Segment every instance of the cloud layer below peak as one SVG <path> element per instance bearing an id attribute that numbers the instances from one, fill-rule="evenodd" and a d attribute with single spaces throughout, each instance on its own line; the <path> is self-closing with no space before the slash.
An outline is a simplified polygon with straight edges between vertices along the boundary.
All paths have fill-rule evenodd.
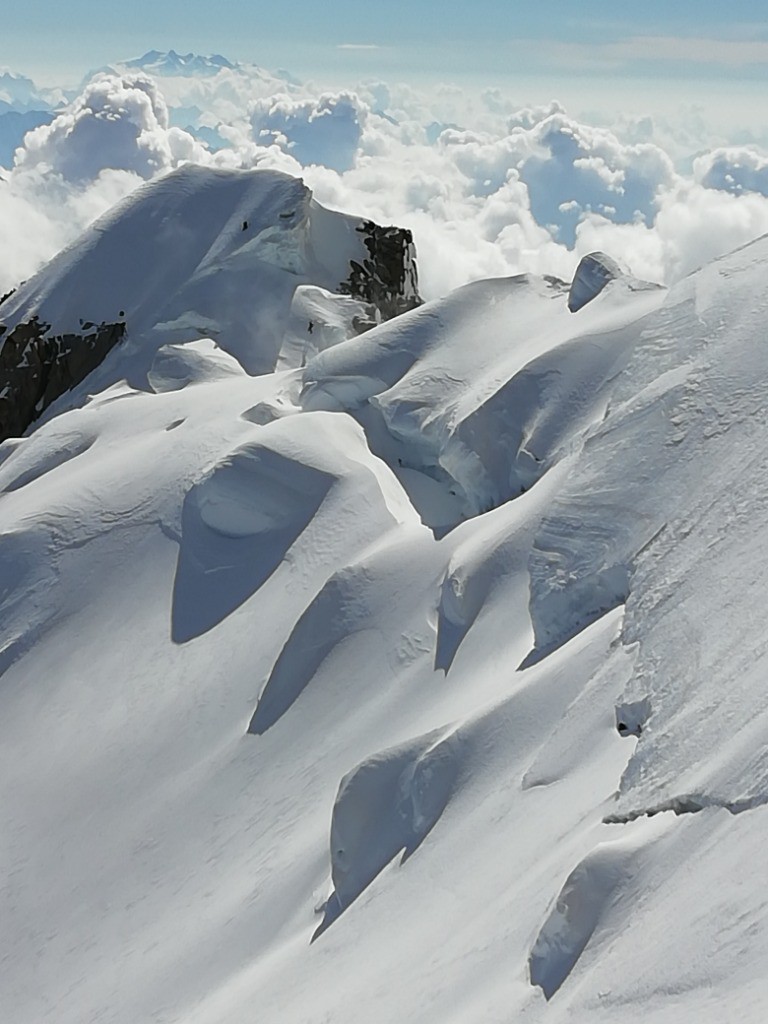
<path id="1" fill-rule="evenodd" d="M 322 91 L 255 69 L 225 67 L 203 79 L 156 79 L 141 70 L 115 69 L 95 75 L 69 105 L 54 111 L 52 121 L 29 132 L 16 151 L 13 166 L 0 171 L 0 244 L 15 257 L 0 268 L 0 294 L 26 277 L 109 206 L 141 183 L 189 161 L 220 167 L 274 166 L 304 177 L 322 203 L 382 222 L 411 227 L 417 244 L 424 294 L 432 298 L 472 279 L 530 271 L 569 278 L 582 254 L 595 249 L 606 250 L 639 277 L 670 282 L 706 260 L 768 231 L 768 157 L 758 145 L 707 135 L 706 126 L 693 115 L 672 126 L 649 116 L 619 119 L 609 127 L 572 118 L 558 102 L 520 108 L 497 88 L 471 99 L 464 91 L 447 85 L 427 94 L 379 82 L 344 91 Z"/>

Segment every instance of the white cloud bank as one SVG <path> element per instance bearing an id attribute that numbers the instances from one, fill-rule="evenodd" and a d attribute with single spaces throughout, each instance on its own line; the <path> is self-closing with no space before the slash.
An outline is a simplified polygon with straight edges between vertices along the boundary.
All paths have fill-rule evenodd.
<path id="1" fill-rule="evenodd" d="M 446 85 L 427 97 L 408 87 L 371 83 L 353 92 L 321 92 L 255 71 L 225 69 L 201 82 L 157 81 L 143 73 L 98 74 L 51 124 L 30 132 L 0 184 L 0 246 L 13 256 L 0 266 L 0 294 L 27 276 L 100 213 L 140 183 L 190 160 L 223 167 L 275 166 L 303 176 L 323 203 L 376 220 L 411 227 L 417 242 L 424 295 L 433 297 L 474 278 L 531 271 L 569 278 L 580 256 L 600 247 L 641 277 L 669 282 L 708 259 L 768 231 L 768 157 L 755 147 L 713 145 L 690 161 L 691 173 L 682 174 L 659 141 L 673 134 L 646 116 L 607 129 L 572 119 L 558 103 L 518 109 L 498 90 L 488 90 L 473 107 L 461 90 Z M 201 123 L 215 125 L 226 147 L 213 153 L 189 131 L 172 126 L 164 93 L 173 95 L 178 109 L 197 106 Z M 701 151 L 701 132 L 693 138 L 689 122 L 677 134 Z"/>
<path id="2" fill-rule="evenodd" d="M 20 170 L 43 169 L 77 185 L 93 181 L 105 168 L 132 172 L 146 180 L 169 170 L 182 161 L 205 159 L 205 150 L 186 132 L 170 126 L 167 106 L 154 80 L 142 74 L 119 76 L 101 74 L 88 83 L 82 94 L 50 124 L 35 129 L 26 136 L 23 147 L 16 154 L 16 164 Z"/>
<path id="3" fill-rule="evenodd" d="M 768 197 L 768 156 L 751 147 L 722 147 L 695 158 L 693 167 L 695 179 L 706 187 L 741 195 L 752 192 Z"/>
<path id="4" fill-rule="evenodd" d="M 169 126 L 168 108 L 154 81 L 143 74 L 125 75 L 99 75 L 86 85 L 82 93 L 49 124 L 27 133 L 23 146 L 16 151 L 13 169 L 0 177 L 0 250 L 7 255 L 0 266 L 0 294 L 24 280 L 92 221 L 138 185 L 187 161 L 209 160 L 208 151 L 188 133 Z"/>
<path id="5" fill-rule="evenodd" d="M 340 172 L 346 171 L 354 165 L 369 109 L 354 94 L 345 92 L 340 94 L 325 93 L 316 99 L 297 99 L 284 94 L 256 100 L 251 107 L 250 120 L 255 141 L 262 146 L 278 145 L 303 165 L 321 164 Z"/>

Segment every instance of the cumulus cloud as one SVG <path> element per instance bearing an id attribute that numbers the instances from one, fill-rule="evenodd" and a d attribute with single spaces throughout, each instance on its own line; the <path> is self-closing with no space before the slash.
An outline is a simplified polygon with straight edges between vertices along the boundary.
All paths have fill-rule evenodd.
<path id="1" fill-rule="evenodd" d="M 47 209 L 12 187 L 7 178 L 1 178 L 0 183 L 0 247 L 6 255 L 6 259 L 0 261 L 0 296 L 32 274 L 42 262 L 51 257 L 68 240 L 66 231 L 61 231 L 52 220 Z"/>
<path id="2" fill-rule="evenodd" d="M 49 124 L 39 127 L 26 136 L 23 148 L 17 151 L 16 164 L 23 170 L 44 169 L 76 184 L 92 182 L 105 168 L 133 172 L 146 180 L 166 171 L 184 160 L 205 159 L 204 148 L 186 132 L 169 126 L 167 106 L 154 81 L 143 74 L 121 76 L 102 74 L 93 79 L 78 98 Z"/>
<path id="3" fill-rule="evenodd" d="M 91 222 L 144 181 L 188 161 L 209 161 L 209 153 L 188 133 L 169 126 L 168 109 L 154 81 L 142 74 L 120 75 L 101 74 L 90 81 L 73 103 L 55 116 L 51 123 L 28 132 L 16 153 L 13 167 L 0 181 L 0 249 L 12 256 L 0 264 L 0 294 L 28 277 L 44 262 L 70 241 Z"/>
<path id="4" fill-rule="evenodd" d="M 674 187 L 660 196 L 657 213 L 652 224 L 621 225 L 612 223 L 599 215 L 590 215 L 584 218 L 577 228 L 577 251 L 584 253 L 598 248 L 616 255 L 639 277 L 663 282 L 672 283 L 712 259 L 752 240 L 768 231 L 768 200 L 758 194 L 735 195 L 706 188 L 693 181 L 680 179 Z"/>
<path id="5" fill-rule="evenodd" d="M 752 192 L 768 197 L 768 158 L 752 147 L 722 147 L 700 156 L 694 160 L 693 169 L 695 179 L 707 188 L 721 190 L 737 195 Z"/>
<path id="6" fill-rule="evenodd" d="M 653 219 L 658 191 L 672 183 L 674 176 L 673 164 L 663 151 L 650 143 L 622 144 L 610 131 L 581 124 L 570 118 L 559 108 L 552 112 L 525 110 L 511 119 L 509 133 L 501 137 L 479 136 L 469 132 L 445 132 L 440 140 L 469 180 L 474 194 L 490 196 L 497 191 L 512 173 L 526 185 L 534 218 L 538 224 L 550 227 L 554 237 L 571 248 L 575 242 L 577 224 L 584 215 L 596 211 L 619 223 L 632 223 L 639 219 L 647 223 Z"/>
<path id="7" fill-rule="evenodd" d="M 512 111 L 507 120 L 507 131 L 512 133 L 515 129 L 532 130 L 556 115 L 565 115 L 566 111 L 558 101 L 552 101 L 548 104 L 521 108 Z"/>
<path id="8" fill-rule="evenodd" d="M 240 65 L 230 68 L 221 68 L 215 75 L 202 77 L 166 77 L 162 79 L 161 89 L 169 108 L 188 110 L 195 113 L 193 121 L 212 126 L 222 123 L 229 124 L 247 120 L 248 107 L 256 99 L 285 94 L 305 95 L 304 88 L 286 72 L 271 73 L 259 67 L 247 65 Z"/>
<path id="9" fill-rule="evenodd" d="M 760 194 L 766 161 L 730 158 L 730 170 L 741 167 L 741 189 L 715 190 L 704 169 L 720 165 L 718 152 L 699 157 L 694 177 L 680 175 L 663 149 L 647 140 L 653 125 L 638 121 L 636 141 L 621 141 L 614 132 L 576 122 L 557 103 L 539 108 L 526 108 L 508 117 L 507 127 L 496 133 L 447 129 L 431 147 L 425 135 L 420 142 L 390 126 L 384 149 L 367 155 L 360 150 L 354 167 L 340 175 L 323 168 L 304 168 L 304 176 L 322 202 L 382 221 L 405 224 L 413 230 L 420 256 L 420 270 L 425 296 L 432 297 L 473 278 L 522 272 L 550 273 L 568 280 L 582 254 L 602 248 L 624 263 L 636 276 L 670 283 L 706 261 L 768 230 L 768 200 Z"/>
<path id="10" fill-rule="evenodd" d="M 688 181 L 684 181 L 662 199 L 654 227 L 665 247 L 664 277 L 668 280 L 675 280 L 711 259 L 750 241 L 768 231 L 768 202 L 763 196 L 756 194 L 736 196 L 710 190 Z"/>
<path id="11" fill-rule="evenodd" d="M 570 273 L 574 257 L 563 247 L 556 244 L 547 230 L 536 222 L 531 212 L 527 189 L 513 173 L 488 195 L 476 195 L 471 179 L 457 161 L 447 157 L 445 148 L 405 143 L 392 136 L 386 151 L 359 155 L 355 167 L 341 175 L 320 167 L 305 168 L 304 177 L 322 204 L 356 213 L 382 223 L 395 223 L 407 226 L 413 231 L 417 246 L 423 294 L 432 298 L 477 277 L 505 275 L 523 270 Z"/>
<path id="12" fill-rule="evenodd" d="M 516 111 L 497 133 L 446 128 L 431 147 L 427 131 L 417 138 L 409 125 L 407 135 L 400 124 L 378 125 L 378 149 L 366 151 L 362 140 L 354 167 L 337 176 L 318 168 L 305 168 L 305 176 L 320 200 L 340 208 L 358 211 L 374 219 L 407 224 L 413 230 L 421 257 L 421 273 L 426 295 L 438 294 L 476 276 L 532 271 L 570 277 L 581 252 L 578 225 L 591 223 L 594 235 L 604 225 L 652 225 L 662 194 L 678 180 L 671 162 L 661 149 L 649 143 L 622 143 L 610 131 L 583 125 L 568 117 L 558 103 Z M 658 279 L 665 264 L 657 248 L 653 261 L 646 255 L 644 263 Z"/>
<path id="13" fill-rule="evenodd" d="M 316 99 L 295 99 L 285 94 L 257 100 L 252 105 L 250 119 L 255 140 L 261 145 L 277 145 L 303 165 L 319 164 L 342 172 L 353 166 L 369 111 L 354 93 L 343 92 L 337 94 L 325 93 Z"/>
<path id="14" fill-rule="evenodd" d="M 322 204 L 380 222 L 410 227 L 417 243 L 423 294 L 430 299 L 475 278 L 527 272 L 570 278 L 581 255 L 597 248 L 609 252 L 638 276 L 668 283 L 708 259 L 768 231 L 768 159 L 757 146 L 723 146 L 717 139 L 702 153 L 703 123 L 697 111 L 689 111 L 674 136 L 675 161 L 660 140 L 673 129 L 648 115 L 621 119 L 613 129 L 572 118 L 559 102 L 516 106 L 499 90 L 487 90 L 473 107 L 465 91 L 446 84 L 428 94 L 405 85 L 370 82 L 350 91 L 324 92 L 256 70 L 249 78 L 242 68 L 223 69 L 217 74 L 180 85 L 176 78 L 157 83 L 143 73 L 98 75 L 50 125 L 29 133 L 7 180 L 0 182 L 0 246 L 14 253 L 13 275 L 26 276 L 111 204 L 142 182 L 189 160 L 226 168 L 273 167 L 304 177 Z M 223 147 L 212 153 L 188 132 L 173 127 L 163 92 L 197 103 L 201 122 L 215 125 Z M 0 269 L 0 290 L 14 284 L 8 264 Z M 690 157 L 685 171 L 679 155 Z"/>

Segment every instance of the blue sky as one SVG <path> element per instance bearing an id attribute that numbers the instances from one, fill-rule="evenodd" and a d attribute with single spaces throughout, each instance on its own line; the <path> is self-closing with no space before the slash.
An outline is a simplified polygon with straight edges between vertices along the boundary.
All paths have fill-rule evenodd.
<path id="1" fill-rule="evenodd" d="M 559 75 L 574 76 L 766 80 L 768 76 L 768 18 L 764 1 L 744 0 L 728 4 L 696 0 L 647 0 L 642 4 L 621 3 L 579 6 L 564 0 L 518 3 L 507 0 L 408 0 L 371 3 L 364 0 L 276 0 L 267 3 L 250 0 L 131 0 L 130 5 L 95 3 L 91 0 L 24 0 L 3 13 L 0 65 L 42 76 L 47 68 L 49 75 L 76 79 L 90 68 L 153 48 L 215 52 L 270 67 L 284 66 L 301 77 L 355 78 L 363 74 L 417 78 L 428 77 Z"/>

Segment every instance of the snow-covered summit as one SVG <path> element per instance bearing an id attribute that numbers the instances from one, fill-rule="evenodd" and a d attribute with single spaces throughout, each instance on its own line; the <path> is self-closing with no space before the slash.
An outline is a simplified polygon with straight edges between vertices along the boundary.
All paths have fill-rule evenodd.
<path id="1" fill-rule="evenodd" d="M 34 110 L 41 111 L 50 109 L 50 103 L 42 91 L 38 89 L 34 82 L 26 76 L 17 74 L 7 69 L 0 68 L 0 113 L 11 111 L 25 112 Z"/>
<path id="2" fill-rule="evenodd" d="M 233 69 L 238 66 L 220 54 L 202 55 L 193 53 L 179 54 L 172 49 L 166 52 L 151 50 L 139 57 L 121 62 L 120 67 L 142 70 L 150 74 L 162 77 L 172 76 L 197 77 L 211 77 L 223 69 Z"/>
<path id="3" fill-rule="evenodd" d="M 93 369 L 124 334 L 129 347 L 128 362 L 113 361 L 112 375 L 144 373 L 160 344 L 211 336 L 252 374 L 272 371 L 296 313 L 294 302 L 309 285 L 358 300 L 350 314 L 361 327 L 419 304 L 411 233 L 324 210 L 301 180 L 276 171 L 221 171 L 189 165 L 142 187 L 96 223 L 0 305 L 0 388 L 12 387 L 0 400 L 0 408 L 16 410 L 2 415 L 0 436 L 21 432 L 37 412 Z M 70 369 L 85 347 L 93 353 L 81 369 Z M 301 328 L 313 343 L 314 326 L 309 315 Z M 25 373 L 21 384 L 18 366 L 35 366 L 35 374 Z M 67 371 L 53 373 L 51 364 L 70 363 Z M 31 389 L 22 402 L 17 388 Z"/>

